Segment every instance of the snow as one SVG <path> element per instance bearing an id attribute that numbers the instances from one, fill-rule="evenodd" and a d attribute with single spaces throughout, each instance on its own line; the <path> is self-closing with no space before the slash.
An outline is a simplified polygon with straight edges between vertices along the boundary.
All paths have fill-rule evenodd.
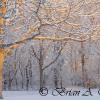
<path id="1" fill-rule="evenodd" d="M 36 97 L 37 96 L 36 92 L 30 91 L 5 91 L 4 90 L 3 95 L 4 100 L 33 100 L 35 94 Z"/>
<path id="2" fill-rule="evenodd" d="M 49 100 L 54 99 L 56 98 L 57 100 L 61 98 L 62 100 L 62 98 L 66 98 L 71 97 L 69 96 L 65 96 L 67 95 L 62 96 L 58 95 L 59 96 L 54 96 L 51 94 L 51 90 L 50 89 L 47 96 L 41 96 L 39 93 L 39 91 L 3 91 L 3 97 L 4 99 L 2 100 L 35 100 L 33 99 L 38 100 L 42 99 L 44 100 L 51 99 Z M 77 97 L 80 98 L 81 96 L 81 98 L 84 96 L 80 95 L 84 93 L 89 89 L 78 88 L 74 88 L 74 90 L 80 90 L 81 92 L 79 96 L 71 96 L 73 98 L 73 99 Z M 88 95 L 90 96 L 87 97 L 93 97 L 98 96 L 96 97 L 100 96 L 98 93 L 99 89 L 91 89 L 91 92 L 93 96 Z M 72 88 L 68 88 L 65 90 L 69 90 Z"/>

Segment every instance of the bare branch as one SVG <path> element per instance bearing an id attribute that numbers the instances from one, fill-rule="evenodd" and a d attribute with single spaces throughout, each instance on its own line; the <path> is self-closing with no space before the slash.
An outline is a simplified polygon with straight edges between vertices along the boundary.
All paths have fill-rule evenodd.
<path id="1" fill-rule="evenodd" d="M 63 46 L 59 51 L 58 54 L 54 60 L 42 69 L 43 70 L 44 70 L 56 62 L 60 56 L 62 51 L 66 44 L 66 41 Z"/>
<path id="2" fill-rule="evenodd" d="M 0 48 L 6 48 L 11 46 L 15 46 L 15 45 L 24 43 L 31 40 L 37 36 L 38 35 L 40 34 L 37 34 L 29 38 L 27 38 L 23 40 L 16 42 L 8 44 L 0 44 Z"/>
<path id="3" fill-rule="evenodd" d="M 39 60 L 39 58 L 36 53 L 33 47 L 31 46 L 34 56 L 38 59 L 36 60 Z"/>

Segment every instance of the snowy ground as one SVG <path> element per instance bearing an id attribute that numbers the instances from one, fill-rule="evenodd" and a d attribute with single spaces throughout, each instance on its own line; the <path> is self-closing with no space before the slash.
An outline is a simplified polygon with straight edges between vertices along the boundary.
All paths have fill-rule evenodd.
<path id="1" fill-rule="evenodd" d="M 60 95 L 54 96 L 52 94 L 52 90 L 49 90 L 49 91 L 47 96 L 41 96 L 39 93 L 39 91 L 5 91 L 3 92 L 3 96 L 4 100 L 31 100 L 38 99 L 36 100 L 42 99 L 47 100 L 48 98 L 51 99 L 49 98 L 53 99 L 58 98 L 59 100 L 59 96 L 61 98 L 66 97 L 70 97 L 68 95 L 66 96 L 67 95 L 61 96 Z M 83 93 L 84 94 L 85 92 L 85 94 L 89 94 L 89 92 L 86 93 L 86 91 L 89 89 L 75 88 L 73 89 L 72 87 L 73 92 L 75 90 L 80 90 L 81 92 L 79 96 L 77 97 L 81 97 Z M 91 92 L 93 96 L 99 96 L 100 98 L 100 94 L 97 92 L 100 91 L 99 89 L 91 89 Z M 65 90 L 69 90 L 72 88 L 68 88 Z M 57 92 L 56 93 L 57 95 Z"/>
<path id="2" fill-rule="evenodd" d="M 32 92 L 27 91 L 29 92 L 25 91 L 5 91 L 4 90 L 3 95 L 4 100 L 33 100 L 34 98 L 34 96 L 39 96 L 35 93 L 37 92 L 34 92 L 30 91 Z"/>

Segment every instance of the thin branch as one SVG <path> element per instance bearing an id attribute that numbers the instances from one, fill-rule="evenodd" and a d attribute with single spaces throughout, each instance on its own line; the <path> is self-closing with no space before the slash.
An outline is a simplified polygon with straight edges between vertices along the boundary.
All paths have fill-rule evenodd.
<path id="1" fill-rule="evenodd" d="M 16 42 L 8 44 L 0 44 L 0 48 L 5 48 L 19 44 L 21 44 L 33 39 L 34 38 L 38 35 L 40 34 L 37 34 L 29 38 L 27 38 L 23 40 Z"/>
<path id="2" fill-rule="evenodd" d="M 37 59 L 38 61 L 39 59 L 39 58 L 36 53 L 33 47 L 31 47 L 34 55 Z"/>
<path id="3" fill-rule="evenodd" d="M 65 42 L 63 47 L 59 50 L 58 54 L 54 60 L 42 69 L 43 70 L 44 70 L 56 62 L 60 56 L 62 51 L 66 44 L 66 42 Z"/>

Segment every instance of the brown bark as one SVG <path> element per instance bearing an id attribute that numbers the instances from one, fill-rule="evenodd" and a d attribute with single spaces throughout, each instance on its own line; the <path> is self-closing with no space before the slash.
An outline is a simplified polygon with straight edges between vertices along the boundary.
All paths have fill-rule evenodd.
<path id="1" fill-rule="evenodd" d="M 84 45 L 82 41 L 81 43 L 81 53 L 82 51 L 81 58 L 82 70 L 82 74 L 83 86 L 85 86 L 85 67 L 84 69 L 85 65 L 84 67 L 85 63 L 85 54 L 83 53 L 84 51 L 84 46 L 82 45 Z"/>
<path id="2" fill-rule="evenodd" d="M 5 54 L 5 50 L 4 49 L 0 49 L 0 99 L 2 99 L 2 89 L 3 85 L 2 87 L 3 76 L 2 74 L 3 70 L 3 66 Z M 5 21 L 3 17 L 5 15 L 6 11 L 6 0 L 1 0 L 2 6 L 0 8 L 0 12 L 2 15 L 0 17 L 0 35 L 3 35 L 4 33 L 3 26 L 5 23 Z M 2 40 L 2 38 L 0 42 L 1 44 Z"/>
<path id="3" fill-rule="evenodd" d="M 2 96 L 2 89 L 3 85 L 2 87 L 3 75 L 2 74 L 3 70 L 3 66 L 5 54 L 4 52 L 6 52 L 2 49 L 0 49 L 0 99 Z"/>

